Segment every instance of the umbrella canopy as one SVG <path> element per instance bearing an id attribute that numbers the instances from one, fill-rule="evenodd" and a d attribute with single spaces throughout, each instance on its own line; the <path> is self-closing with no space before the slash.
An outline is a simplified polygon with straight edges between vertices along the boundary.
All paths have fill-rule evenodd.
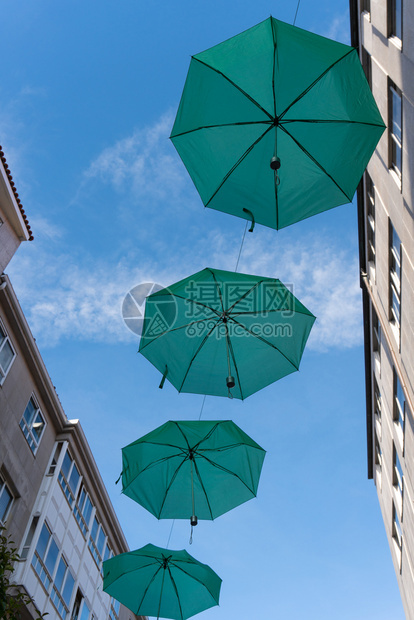
<path id="1" fill-rule="evenodd" d="M 123 470 L 122 475 L 123 493 L 139 503 L 158 518 L 191 519 L 195 523 L 194 517 L 211 520 L 256 496 L 265 451 L 232 421 L 170 421 L 122 449 Z"/>
<path id="2" fill-rule="evenodd" d="M 103 590 L 120 602 L 137 615 L 153 616 L 178 620 L 183 620 L 218 604 L 221 585 L 221 578 L 208 566 L 199 562 L 184 550 L 173 551 L 148 544 L 140 549 L 115 556 L 103 563 L 104 578 L 103 583 Z"/>
<path id="3" fill-rule="evenodd" d="M 243 399 L 273 382 L 297 370 L 315 317 L 279 280 L 207 268 L 149 296 L 146 301 L 144 321 L 139 350 L 179 391 L 233 397 Z"/>
<path id="4" fill-rule="evenodd" d="M 205 206 L 258 222 L 269 227 L 279 229 L 339 205 L 350 202 L 366 166 L 385 127 L 363 72 L 356 49 L 287 24 L 272 17 L 256 26 L 222 43 L 192 57 L 183 93 L 171 135 L 172 140 L 196 187 Z"/>

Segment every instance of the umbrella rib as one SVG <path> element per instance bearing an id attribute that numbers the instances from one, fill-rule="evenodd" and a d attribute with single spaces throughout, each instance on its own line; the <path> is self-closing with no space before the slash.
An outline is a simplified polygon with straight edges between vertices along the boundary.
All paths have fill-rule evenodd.
<path id="1" fill-rule="evenodd" d="M 270 120 L 274 121 L 274 119 L 270 113 L 266 110 L 254 99 L 246 92 L 234 82 L 223 73 L 208 64 L 193 56 L 192 58 L 196 61 L 220 75 L 240 92 L 257 107 L 265 114 L 269 117 Z"/>
<path id="2" fill-rule="evenodd" d="M 211 460 L 207 457 L 203 455 L 200 455 L 208 462 L 214 467 L 238 479 L 255 497 L 256 495 L 254 492 L 246 483 L 242 478 L 234 472 L 215 462 Z"/>
<path id="3" fill-rule="evenodd" d="M 328 172 L 305 148 L 285 127 L 281 125 L 280 127 L 296 144 L 310 159 L 327 177 L 331 179 L 331 180 L 346 198 L 350 202 L 352 201 L 352 197 L 349 197 L 346 193 L 340 186 L 334 178 Z"/>
<path id="4" fill-rule="evenodd" d="M 190 322 L 178 327 L 168 329 L 159 334 L 143 345 L 140 349 L 140 351 L 141 351 L 155 341 L 166 334 L 184 329 L 200 323 L 202 323 L 206 321 L 214 320 L 215 317 L 210 318 L 206 317 L 204 318 Z"/>
<path id="5" fill-rule="evenodd" d="M 332 120 L 334 119 L 285 119 L 279 124 L 284 125 L 291 123 L 311 123 L 324 124 L 322 123 L 329 124 L 353 124 L 369 126 L 378 127 L 384 127 L 384 125 L 379 123 L 375 123 L 363 121 L 359 121 L 342 119 Z"/>
<path id="6" fill-rule="evenodd" d="M 338 59 L 333 63 L 317 78 L 292 102 L 288 106 L 279 116 L 278 120 L 280 121 L 285 115 L 289 110 L 291 108 L 311 90 L 323 77 L 336 65 L 352 53 L 356 51 L 355 48 L 351 48 L 348 52 Z"/>
<path id="7" fill-rule="evenodd" d="M 173 139 L 187 135 L 192 133 L 198 131 L 205 129 L 212 129 L 225 127 L 240 126 L 249 125 L 247 126 L 256 125 L 267 125 L 269 124 L 274 125 L 274 119 L 268 119 L 270 120 L 256 121 L 243 121 L 228 123 L 223 123 L 211 125 L 202 125 L 198 127 L 191 129 L 185 131 L 177 134 L 171 135 L 171 139 Z"/>
<path id="8" fill-rule="evenodd" d="M 160 507 L 159 512 L 158 514 L 161 515 L 164 506 L 167 499 L 168 494 L 174 482 L 177 477 L 180 470 L 188 458 L 186 458 L 182 460 L 182 461 L 177 467 L 168 485 L 167 486 L 165 491 L 163 500 Z M 157 517 L 160 518 L 162 517 Z"/>
<path id="9" fill-rule="evenodd" d="M 243 401 L 243 394 L 241 382 L 239 373 L 235 358 L 234 351 L 228 330 L 227 325 L 226 326 L 226 339 L 228 344 L 228 348 L 232 357 L 238 381 L 240 392 L 241 398 Z"/>
<path id="10" fill-rule="evenodd" d="M 161 569 L 163 565 L 159 565 L 159 566 L 152 576 L 144 591 L 143 595 L 139 603 L 139 605 L 136 613 L 139 614 L 139 611 L 147 594 L 150 587 L 158 573 Z"/>
<path id="11" fill-rule="evenodd" d="M 222 295 L 220 286 L 214 273 L 215 272 L 211 272 L 215 284 L 218 292 L 221 304 L 223 314 L 225 311 Z"/>
<path id="12" fill-rule="evenodd" d="M 181 295 L 174 294 L 174 297 L 176 297 L 185 301 L 190 302 L 203 307 L 207 309 L 211 310 L 217 314 L 219 317 L 219 312 L 215 309 L 210 306 L 195 299 L 188 298 Z"/>
<path id="13" fill-rule="evenodd" d="M 176 594 L 179 607 L 180 615 L 180 620 L 184 620 L 184 617 L 180 599 L 177 587 L 174 579 L 171 572 L 170 567 L 168 564 L 168 570 L 172 585 Z M 177 568 L 178 568 L 175 564 L 173 565 Z"/>
<path id="14" fill-rule="evenodd" d="M 204 485 L 199 471 L 197 465 L 195 458 L 194 460 L 194 468 L 199 481 L 200 485 L 205 496 L 205 497 L 210 515 L 212 520 L 214 520 L 212 509 L 208 495 L 206 489 Z"/>
<path id="15" fill-rule="evenodd" d="M 179 388 L 178 390 L 180 393 L 186 380 L 191 367 L 196 357 L 206 342 L 208 338 L 214 330 L 220 321 L 220 319 L 219 319 L 206 335 L 200 344 L 197 350 L 194 354 L 190 361 L 186 372 Z"/>
<path id="16" fill-rule="evenodd" d="M 209 439 L 210 439 L 211 435 L 215 432 L 218 427 L 222 422 L 216 422 L 216 423 L 209 431 L 193 448 L 193 450 L 198 450 L 199 446 L 205 441 Z"/>
<path id="17" fill-rule="evenodd" d="M 209 593 L 213 599 L 214 600 L 218 603 L 218 602 L 206 583 L 205 583 L 199 578 L 194 575 L 193 575 L 180 566 L 176 564 L 174 560 L 172 560 L 171 564 L 178 570 L 179 570 L 192 579 L 204 587 Z M 187 560 L 183 559 L 179 559 L 181 563 L 186 563 L 190 565 L 194 565 L 194 562 Z M 196 562 L 200 565 L 202 563 Z"/>
<path id="18" fill-rule="evenodd" d="M 227 311 L 227 312 L 231 312 L 235 307 L 238 303 L 239 303 L 256 288 L 261 284 L 263 283 L 263 280 L 260 280 L 255 284 L 238 299 L 236 301 Z"/>
<path id="19" fill-rule="evenodd" d="M 260 136 L 255 140 L 241 156 L 239 159 L 232 167 L 222 180 L 217 188 L 209 199 L 205 204 L 206 208 L 224 184 L 234 171 L 239 165 L 249 154 L 252 150 L 264 137 L 274 126 L 273 124 Z"/>
<path id="20" fill-rule="evenodd" d="M 251 335 L 253 336 L 264 343 L 273 348 L 281 354 L 296 370 L 299 370 L 299 367 L 294 364 L 280 349 L 273 344 L 253 332 L 241 323 L 232 318 L 231 320 L 232 320 L 239 325 L 246 331 Z"/>

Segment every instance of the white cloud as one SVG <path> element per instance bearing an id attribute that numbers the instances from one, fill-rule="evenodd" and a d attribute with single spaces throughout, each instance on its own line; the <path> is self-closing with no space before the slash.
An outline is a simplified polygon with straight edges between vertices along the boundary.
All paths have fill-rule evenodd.
<path id="1" fill-rule="evenodd" d="M 207 266 L 233 270 L 238 251 L 225 255 L 225 248 L 234 246 L 233 240 L 225 237 L 222 233 L 214 231 L 200 245 L 192 263 L 176 257 L 174 262 L 162 263 L 148 260 L 137 267 L 123 260 L 114 265 L 106 264 L 105 260 L 82 259 L 78 262 L 63 253 L 52 258 L 48 251 L 41 250 L 34 256 L 16 257 L 11 271 L 11 278 L 28 318 L 32 331 L 43 347 L 53 346 L 66 339 L 96 342 L 126 342 L 136 339 L 124 325 L 121 314 L 122 300 L 132 287 L 142 282 L 156 282 L 166 286 Z M 279 278 L 287 285 L 291 283 L 295 295 L 317 318 L 309 340 L 309 347 L 322 352 L 333 348 L 347 348 L 359 345 L 362 341 L 361 308 L 357 259 L 344 251 L 340 252 L 322 237 L 283 245 L 273 232 L 263 231 L 254 239 L 249 237 L 243 250 L 239 271 Z"/>
<path id="2" fill-rule="evenodd" d="M 324 36 L 337 41 L 345 44 L 350 45 L 350 34 L 349 17 L 349 13 L 347 12 L 333 18 L 328 28 L 325 29 L 321 34 Z"/>
<path id="3" fill-rule="evenodd" d="M 119 193 L 130 192 L 137 199 L 143 198 L 153 201 L 174 200 L 180 197 L 187 182 L 187 177 L 185 171 L 168 139 L 173 122 L 173 113 L 167 113 L 161 117 L 159 121 L 153 125 L 143 129 L 135 130 L 133 134 L 119 141 L 114 145 L 104 149 L 101 153 L 91 164 L 84 174 L 84 186 L 93 180 L 97 180 L 103 183 L 109 183 Z"/>

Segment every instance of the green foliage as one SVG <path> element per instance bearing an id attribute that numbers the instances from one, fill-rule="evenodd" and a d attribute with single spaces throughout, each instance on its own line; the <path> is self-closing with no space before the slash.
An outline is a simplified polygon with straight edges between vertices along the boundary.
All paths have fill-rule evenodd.
<path id="1" fill-rule="evenodd" d="M 21 561 L 13 542 L 4 532 L 4 527 L 0 525 L 0 620 L 19 620 L 21 617 L 21 612 L 24 606 L 34 602 L 32 598 L 25 593 L 18 591 L 10 581 L 15 567 L 15 563 Z M 47 614 L 37 615 L 36 620 L 43 620 Z"/>

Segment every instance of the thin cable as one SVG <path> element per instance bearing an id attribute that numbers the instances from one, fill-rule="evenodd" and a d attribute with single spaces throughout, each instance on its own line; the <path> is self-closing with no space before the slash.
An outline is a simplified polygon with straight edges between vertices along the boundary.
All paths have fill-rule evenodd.
<path id="1" fill-rule="evenodd" d="M 169 545 L 173 529 L 175 522 L 175 518 L 172 523 L 168 539 L 166 547 L 168 550 L 169 546 Z"/>
<path id="2" fill-rule="evenodd" d="M 200 421 L 202 414 L 206 398 L 206 395 L 204 395 L 204 396 L 200 412 L 198 420 L 199 419 Z"/>
<path id="3" fill-rule="evenodd" d="M 237 261 L 236 263 L 235 272 L 237 272 L 239 262 L 243 246 L 247 229 L 248 223 L 248 221 L 246 221 L 246 223 L 244 233 L 243 235 L 241 244 Z"/>
<path id="4" fill-rule="evenodd" d="M 300 0 L 298 0 L 298 2 L 296 10 L 295 17 L 293 23 L 294 26 L 295 24 L 297 15 L 300 3 Z"/>

